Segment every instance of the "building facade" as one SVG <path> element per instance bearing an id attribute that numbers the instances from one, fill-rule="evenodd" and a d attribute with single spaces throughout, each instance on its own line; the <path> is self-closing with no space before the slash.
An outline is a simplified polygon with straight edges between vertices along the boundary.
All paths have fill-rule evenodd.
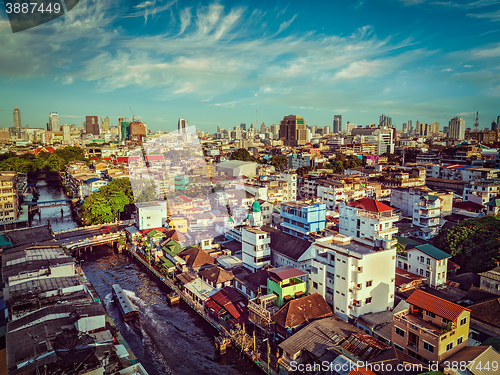
<path id="1" fill-rule="evenodd" d="M 282 232 L 290 234 L 299 238 L 307 238 L 311 232 L 312 233 L 324 230 L 326 227 L 326 205 L 317 203 L 311 204 L 297 201 L 299 202 L 290 202 L 281 204 Z"/>
<path id="2" fill-rule="evenodd" d="M 295 147 L 307 144 L 307 127 L 302 116 L 293 115 L 289 115 L 284 117 L 280 124 L 279 138 L 283 141 L 283 146 L 288 146 Z"/>

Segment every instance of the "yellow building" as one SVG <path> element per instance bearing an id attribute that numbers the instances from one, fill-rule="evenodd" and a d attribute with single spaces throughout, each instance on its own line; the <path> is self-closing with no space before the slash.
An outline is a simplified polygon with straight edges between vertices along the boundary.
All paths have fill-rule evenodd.
<path id="1" fill-rule="evenodd" d="M 18 202 L 17 187 L 18 183 L 17 178 L 17 172 L 13 171 L 0 171 L 0 222 L 11 221 L 18 219 Z"/>
<path id="2" fill-rule="evenodd" d="M 470 320 L 470 310 L 461 306 L 419 290 L 415 290 L 406 301 L 410 304 L 409 308 L 393 315 L 393 321 L 392 342 L 394 347 L 424 363 L 435 362 L 439 363 L 467 346 Z"/>
<path id="3" fill-rule="evenodd" d="M 185 216 L 181 215 L 173 215 L 172 214 L 171 219 L 168 223 L 169 225 L 168 229 L 174 229 L 178 231 L 183 233 L 187 233 L 188 225 L 187 219 Z"/>

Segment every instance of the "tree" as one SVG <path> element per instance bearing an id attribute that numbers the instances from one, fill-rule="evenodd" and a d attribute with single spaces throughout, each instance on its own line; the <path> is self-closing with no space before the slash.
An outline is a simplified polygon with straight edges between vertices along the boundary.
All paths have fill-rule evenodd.
<path id="1" fill-rule="evenodd" d="M 245 148 L 240 148 L 232 153 L 230 159 L 233 160 L 247 161 L 251 162 L 255 160 L 254 159 L 248 151 L 249 150 L 243 149 Z"/>
<path id="2" fill-rule="evenodd" d="M 314 170 L 315 169 L 311 166 L 306 166 L 304 167 L 299 167 L 296 171 L 297 175 L 302 176 L 303 176 Z"/>
<path id="3" fill-rule="evenodd" d="M 284 171 L 288 164 L 288 159 L 283 155 L 273 155 L 271 159 L 271 165 L 273 165 L 276 169 L 277 170 L 281 172 Z"/>
<path id="4" fill-rule="evenodd" d="M 461 271 L 477 273 L 486 271 L 495 267 L 497 261 L 500 260 L 500 216 L 496 215 L 492 215 L 478 219 L 466 220 L 458 223 L 453 228 L 441 230 L 433 239 L 433 244 L 437 247 L 448 253 L 452 256 L 452 260 L 461 267 Z"/>
<path id="5" fill-rule="evenodd" d="M 131 185 L 134 197 L 135 202 L 138 203 L 149 202 L 153 201 L 157 199 L 157 192 L 156 185 L 154 180 L 142 179 L 131 179 Z"/>
<path id="6" fill-rule="evenodd" d="M 86 198 L 84 203 L 82 206 L 82 219 L 85 225 L 93 225 L 113 222 L 117 220 L 120 212 L 123 212 L 125 207 L 129 201 L 123 191 L 116 191 L 102 188 L 101 191 L 96 191 Z"/>
<path id="7" fill-rule="evenodd" d="M 57 155 L 58 154 L 51 154 L 51 155 L 47 157 L 47 158 L 43 164 L 43 169 L 51 171 L 60 171 L 64 168 L 65 162 L 65 160 Z"/>
<path id="8" fill-rule="evenodd" d="M 385 153 L 380 156 L 387 157 L 387 163 L 390 164 L 399 164 L 400 162 L 400 161 L 399 157 L 392 153 Z"/>

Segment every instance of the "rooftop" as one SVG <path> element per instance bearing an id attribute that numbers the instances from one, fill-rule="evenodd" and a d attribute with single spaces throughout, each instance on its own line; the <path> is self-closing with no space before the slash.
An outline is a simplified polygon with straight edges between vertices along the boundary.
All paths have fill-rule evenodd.
<path id="1" fill-rule="evenodd" d="M 471 310 L 451 302 L 445 300 L 420 290 L 415 290 L 410 296 L 407 300 L 408 303 L 445 318 L 451 321 L 455 321 L 464 311 L 471 311 Z"/>
<path id="2" fill-rule="evenodd" d="M 368 198 L 361 198 L 363 199 L 356 200 L 349 203 L 348 204 L 349 206 L 363 209 L 368 211 L 375 212 L 380 213 L 378 212 L 392 211 L 395 209 L 381 202 L 374 199 Z"/>
<path id="3" fill-rule="evenodd" d="M 442 260 L 446 259 L 451 258 L 451 255 L 429 244 L 423 244 L 419 245 L 413 245 L 415 246 L 409 245 L 407 246 L 407 250 L 417 249 L 429 256 L 439 261 Z"/>

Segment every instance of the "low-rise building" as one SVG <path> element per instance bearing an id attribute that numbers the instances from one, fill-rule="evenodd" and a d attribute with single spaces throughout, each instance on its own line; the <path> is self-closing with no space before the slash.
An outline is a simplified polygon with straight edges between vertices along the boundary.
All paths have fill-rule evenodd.
<path id="1" fill-rule="evenodd" d="M 435 288 L 446 283 L 447 275 L 448 259 L 450 259 L 451 255 L 429 244 L 424 244 L 418 245 L 408 244 L 405 252 L 399 252 L 397 255 L 397 267 L 409 272 L 426 278 L 429 285 Z"/>
<path id="2" fill-rule="evenodd" d="M 427 240 L 431 238 L 437 233 L 440 228 L 441 208 L 441 200 L 438 196 L 425 194 L 425 195 L 421 196 L 419 203 L 414 203 L 413 208 L 412 223 L 415 225 L 420 227 L 421 229 L 418 233 L 419 237 Z"/>
<path id="3" fill-rule="evenodd" d="M 167 201 L 155 201 L 157 202 L 136 203 L 136 207 L 135 218 L 137 226 L 140 230 L 164 227 L 166 225 L 168 217 L 167 212 Z"/>
<path id="4" fill-rule="evenodd" d="M 295 298 L 299 298 L 303 296 L 307 293 L 307 284 L 305 280 L 307 274 L 303 271 L 297 269 L 292 266 L 284 266 L 277 268 L 267 270 L 269 275 L 267 282 L 267 294 L 274 293 L 277 297 L 276 302 L 277 306 L 281 307 L 287 302 Z"/>
<path id="5" fill-rule="evenodd" d="M 290 202 L 281 204 L 282 229 L 284 233 L 290 234 L 299 238 L 308 238 L 309 234 L 324 230 L 326 227 L 326 204 L 308 203 L 300 201 L 295 202 Z"/>
<path id="6" fill-rule="evenodd" d="M 480 288 L 488 292 L 498 295 L 500 295 L 500 266 L 498 266 L 493 269 L 485 272 L 479 273 L 480 279 Z"/>
<path id="7" fill-rule="evenodd" d="M 470 318 L 470 310 L 461 306 L 416 289 L 406 301 L 411 307 L 393 315 L 393 321 L 394 329 L 392 333 L 392 343 L 395 348 L 425 363 L 436 362 L 440 363 L 467 346 L 468 341 Z"/>

